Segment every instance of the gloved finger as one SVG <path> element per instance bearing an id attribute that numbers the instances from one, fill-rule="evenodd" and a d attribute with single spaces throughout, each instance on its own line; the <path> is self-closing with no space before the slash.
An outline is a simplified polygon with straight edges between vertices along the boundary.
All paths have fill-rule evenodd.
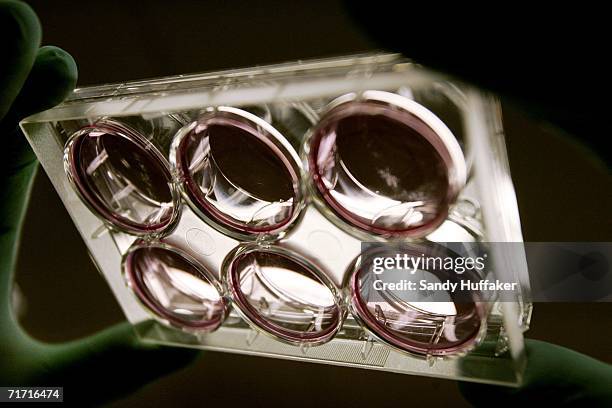
<path id="1" fill-rule="evenodd" d="M 81 401 L 91 403 L 93 397 L 101 402 L 126 394 L 160 376 L 171 372 L 191 362 L 198 354 L 197 350 L 179 349 L 147 345 L 138 342 L 131 327 L 127 324 L 120 325 L 79 341 L 58 345 L 41 344 L 26 336 L 15 323 L 11 321 L 9 300 L 12 264 L 0 265 L 0 273 L 7 271 L 1 277 L 0 286 L 4 303 L 0 309 L 4 312 L 0 322 L 4 334 L 3 339 L 15 349 L 10 354 L 19 361 L 11 365 L 18 368 L 11 377 L 21 384 L 60 384 L 66 386 L 66 399 L 72 402 Z M 39 52 L 34 66 L 26 82 L 0 127 L 10 139 L 13 147 L 4 163 L 10 162 L 10 167 L 0 174 L 0 183 L 5 185 L 0 194 L 7 197 L 0 202 L 0 213 L 4 228 L 0 229 L 0 241 L 7 245 L 0 245 L 1 257 L 7 261 L 14 258 L 14 248 L 35 166 L 28 166 L 35 161 L 25 140 L 18 130 L 17 121 L 23 117 L 35 112 L 49 108 L 60 102 L 74 87 L 77 74 L 76 66 L 71 56 L 61 49 L 54 47 L 42 47 Z"/>
<path id="2" fill-rule="evenodd" d="M 469 383 L 460 383 L 459 387 L 462 394 L 468 401 L 476 406 L 490 406 L 493 400 L 496 406 L 538 405 L 555 406 L 612 406 L 612 366 L 599 361 L 587 356 L 563 347 L 540 341 L 526 339 L 527 363 L 523 385 L 519 389 Z"/>
<path id="3" fill-rule="evenodd" d="M 76 62 L 68 52 L 56 46 L 43 46 L 38 50 L 34 64 L 29 75 L 11 109 L 10 116 L 16 120 L 23 118 L 31 114 L 48 109 L 62 102 L 75 87 L 78 74 Z"/>
<path id="4" fill-rule="evenodd" d="M 5 116 L 24 83 L 33 64 L 41 39 L 41 29 L 37 16 L 29 6 L 22 2 L 10 0 L 0 0 L 0 111 L 0 121 Z"/>
<path id="5" fill-rule="evenodd" d="M 39 49 L 35 62 L 26 81 L 0 126 L 0 133 L 6 138 L 4 144 L 6 155 L 4 161 L 7 170 L 18 169 L 35 158 L 25 138 L 19 130 L 18 125 L 19 120 L 32 114 L 52 107 L 63 101 L 76 85 L 77 77 L 77 66 L 72 56 L 65 51 L 55 46 L 45 46 Z"/>
<path id="6" fill-rule="evenodd" d="M 123 323 L 84 339 L 59 345 L 40 345 L 35 355 L 44 371 L 37 372 L 30 380 L 32 384 L 56 384 L 64 386 L 65 402 L 102 403 L 128 394 L 156 379 L 186 366 L 194 361 L 200 353 L 197 349 L 169 347 L 143 343 L 138 340 L 132 327 L 127 323 Z M 146 322 L 140 325 L 150 324 Z"/>
<path id="7" fill-rule="evenodd" d="M 0 297 L 0 302 L 4 303 L 0 309 L 0 323 L 8 321 L 10 294 L 18 234 L 24 215 L 32 179 L 36 169 L 35 161 L 25 138 L 18 129 L 17 121 L 27 115 L 50 107 L 62 100 L 74 87 L 76 80 L 76 66 L 71 56 L 57 47 L 43 47 L 39 51 L 34 65 L 21 91 L 14 101 L 10 110 L 0 124 Z"/>

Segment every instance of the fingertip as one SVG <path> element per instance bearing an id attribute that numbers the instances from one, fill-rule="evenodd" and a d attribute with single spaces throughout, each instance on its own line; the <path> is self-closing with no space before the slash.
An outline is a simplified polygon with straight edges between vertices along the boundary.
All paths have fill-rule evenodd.
<path id="1" fill-rule="evenodd" d="M 11 116 L 20 119 L 34 113 L 48 109 L 62 102 L 70 93 L 76 85 L 78 73 L 76 62 L 68 52 L 56 46 L 44 46 L 39 50 L 33 67 L 22 89 L 13 106 Z"/>
<path id="2" fill-rule="evenodd" d="M 48 45 L 40 48 L 36 60 L 36 64 L 43 64 L 53 68 L 56 72 L 60 74 L 73 85 L 75 84 L 78 76 L 78 69 L 75 61 L 71 54 L 61 48 L 56 46 Z"/>
<path id="3" fill-rule="evenodd" d="M 40 82 L 38 85 L 52 85 L 52 89 L 50 89 L 48 103 L 54 105 L 59 103 L 75 88 L 78 76 L 78 70 L 77 65 L 74 59 L 67 51 L 55 46 L 44 46 L 39 49 L 31 76 L 34 76 L 34 80 Z M 41 83 L 45 80 L 46 84 Z"/>

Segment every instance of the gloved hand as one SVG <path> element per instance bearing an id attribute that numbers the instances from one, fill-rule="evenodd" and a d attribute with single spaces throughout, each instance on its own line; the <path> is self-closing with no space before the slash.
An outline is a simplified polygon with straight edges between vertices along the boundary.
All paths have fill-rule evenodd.
<path id="1" fill-rule="evenodd" d="M 87 338 L 63 344 L 46 344 L 33 339 L 21 329 L 11 310 L 11 291 L 20 231 L 32 183 L 38 164 L 34 155 L 18 127 L 19 120 L 33 113 L 47 109 L 62 101 L 76 84 L 77 68 L 71 56 L 61 49 L 51 46 L 40 47 L 41 31 L 38 19 L 29 6 L 22 2 L 0 0 L 0 386 L 63 386 L 65 390 L 65 401 L 91 404 L 117 398 L 161 376 L 188 364 L 199 354 L 194 350 L 145 345 L 136 340 L 133 330 L 126 322 Z"/>
<path id="2" fill-rule="evenodd" d="M 37 167 L 35 159 L 17 125 L 19 119 L 37 111 L 46 109 L 61 101 L 76 83 L 76 67 L 71 57 L 56 47 L 39 48 L 40 28 L 34 13 L 23 3 L 0 0 L 0 56 L 0 147 L 0 345 L 0 385 L 63 385 L 66 390 L 66 401 L 75 401 L 79 396 L 84 402 L 103 401 L 113 399 L 190 362 L 197 353 L 191 350 L 148 346 L 138 343 L 128 325 L 120 325 L 86 339 L 59 345 L 41 344 L 22 331 L 11 312 L 10 297 L 17 244 L 32 179 Z M 582 402 L 612 404 L 611 388 L 612 374 L 610 366 L 563 348 L 545 343 L 528 341 L 529 364 L 524 387 L 517 390 L 471 384 L 461 385 L 465 396 L 474 403 L 504 405 L 528 400 L 555 403 L 578 404 Z M 450 64 L 443 57 L 448 54 L 435 49 L 398 49 L 407 55 L 432 66 L 461 76 L 497 91 L 504 92 L 527 104 L 540 107 L 534 110 L 539 116 L 554 121 L 570 132 L 587 132 L 596 121 L 572 119 L 577 115 L 566 115 L 562 108 L 541 109 L 556 101 L 537 98 L 546 95 L 546 87 L 539 93 L 527 94 L 534 82 L 524 84 L 524 88 L 514 86 L 511 82 L 497 82 L 490 65 L 482 64 L 474 72 L 464 62 L 474 57 L 457 58 Z M 373 11 L 385 9 L 379 3 L 376 8 L 368 10 L 369 20 L 376 21 Z M 386 25 L 375 23 L 377 29 L 394 26 L 389 18 Z M 404 36 L 395 37 L 407 43 Z M 596 115 L 586 110 L 583 115 Z"/>
<path id="3" fill-rule="evenodd" d="M 605 160 L 610 160 L 605 145 L 610 125 L 599 118 L 606 117 L 607 103 L 591 103 L 602 91 L 599 86 L 583 83 L 586 77 L 596 85 L 597 78 L 607 78 L 606 68 L 597 61 L 598 53 L 590 53 L 607 40 L 596 32 L 606 26 L 592 21 L 596 16 L 590 15 L 588 26 L 579 32 L 567 29 L 566 21 L 555 13 L 555 19 L 547 19 L 553 29 L 543 25 L 537 14 L 516 5 L 514 13 L 507 7 L 501 8 L 502 18 L 489 17 L 475 12 L 471 16 L 451 14 L 451 18 L 445 19 L 438 3 L 411 7 L 409 13 L 398 12 L 397 4 L 346 1 L 346 5 L 350 15 L 367 34 L 385 48 L 400 52 L 418 62 L 495 92 L 521 108 L 535 119 L 553 124 L 566 136 L 582 141 Z M 461 382 L 460 389 L 466 400 L 477 406 L 518 406 L 522 405 L 563 406 L 612 406 L 612 366 L 571 350 L 548 343 L 527 339 L 526 346 L 528 358 L 524 384 L 517 389 Z M 572 21 L 578 21 L 579 8 L 571 7 Z M 587 41 L 590 47 L 582 46 Z"/>

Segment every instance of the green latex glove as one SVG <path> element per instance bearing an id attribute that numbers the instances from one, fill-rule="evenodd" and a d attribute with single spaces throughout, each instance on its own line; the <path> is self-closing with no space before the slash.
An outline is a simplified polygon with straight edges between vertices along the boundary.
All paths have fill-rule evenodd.
<path id="1" fill-rule="evenodd" d="M 129 325 L 120 325 L 85 339 L 65 344 L 51 345 L 36 341 L 22 331 L 11 312 L 10 295 L 19 235 L 31 184 L 37 165 L 35 158 L 17 127 L 18 120 L 34 112 L 46 109 L 60 102 L 76 83 L 76 67 L 71 57 L 63 51 L 54 47 L 39 48 L 40 29 L 36 16 L 28 6 L 20 2 L 0 0 L 0 56 L 0 136 L 2 143 L 0 153 L 0 345 L 0 385 L 63 385 L 67 402 L 102 402 L 123 395 L 160 376 L 183 366 L 193 360 L 197 353 L 190 350 L 148 346 L 138 343 Z M 518 390 L 472 384 L 462 384 L 461 389 L 468 400 L 477 405 L 508 405 L 528 401 L 572 405 L 586 404 L 612 405 L 612 370 L 610 366 L 570 350 L 542 342 L 528 341 L 527 348 L 529 357 L 525 385 Z M 563 126 L 567 129 L 576 130 L 574 126 Z M 440 68 L 446 68 L 442 61 Z"/>
<path id="2" fill-rule="evenodd" d="M 11 310 L 11 291 L 20 232 L 32 183 L 38 164 L 26 140 L 19 130 L 17 121 L 31 114 L 50 108 L 62 101 L 76 85 L 77 69 L 71 55 L 56 47 L 48 46 L 40 48 L 41 30 L 37 17 L 28 5 L 20 2 L 0 0 L 0 264 L 0 386 L 64 386 L 66 402 L 82 401 L 89 404 L 109 400 L 128 393 L 157 378 L 190 363 L 198 355 L 194 350 L 145 345 L 138 342 L 129 323 L 121 324 L 87 338 L 63 344 L 46 344 L 33 339 L 21 329 Z"/>

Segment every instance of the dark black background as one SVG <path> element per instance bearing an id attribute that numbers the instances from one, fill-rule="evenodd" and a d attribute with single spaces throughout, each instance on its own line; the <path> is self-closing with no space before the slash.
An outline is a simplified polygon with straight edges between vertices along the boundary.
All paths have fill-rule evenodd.
<path id="1" fill-rule="evenodd" d="M 43 28 L 43 43 L 61 46 L 72 54 L 80 67 L 79 85 L 85 85 L 278 62 L 367 51 L 377 47 L 351 23 L 340 3 L 334 0 L 301 2 L 161 1 L 134 2 L 41 0 L 29 2 L 39 15 Z M 152 384 L 124 400 L 116 402 L 116 406 L 156 406 L 177 403 L 196 406 L 228 405 L 263 406 L 400 406 L 426 403 L 432 406 L 465 404 L 451 381 L 218 353 L 208 353 L 196 365 Z M 48 341 L 63 341 L 91 333 L 124 319 L 110 291 L 91 263 L 81 239 L 43 172 L 37 178 L 27 219 L 20 253 L 17 282 L 27 304 L 20 320 L 33 336 Z M 588 151 L 550 127 L 531 122 L 519 109 L 505 104 L 504 113 L 512 172 L 519 201 L 525 239 L 532 241 L 610 241 L 610 175 Z M 610 304 L 537 304 L 528 336 L 561 344 L 612 363 L 612 345 L 609 340 Z M 407 36 L 405 41 L 424 41 L 423 36 Z"/>

